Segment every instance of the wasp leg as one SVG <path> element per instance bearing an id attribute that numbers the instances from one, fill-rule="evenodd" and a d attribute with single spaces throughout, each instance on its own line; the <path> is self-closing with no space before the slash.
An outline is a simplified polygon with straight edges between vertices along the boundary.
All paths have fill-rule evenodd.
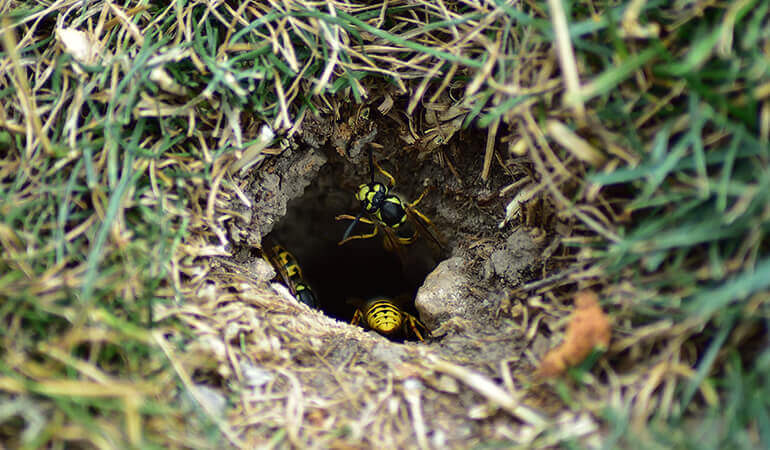
<path id="1" fill-rule="evenodd" d="M 345 214 L 341 215 L 337 215 L 334 220 L 356 220 L 356 217 L 351 215 Z M 374 221 L 371 220 L 364 217 L 358 218 L 358 220 L 363 223 L 370 224 L 374 224 Z"/>
<path id="2" fill-rule="evenodd" d="M 425 225 L 419 223 L 415 223 L 418 227 L 418 231 L 430 238 L 441 250 L 443 247 L 443 237 L 431 220 L 424 214 L 415 207 L 423 198 L 431 188 L 428 186 L 416 200 L 406 205 L 406 210 L 421 220 Z M 413 222 L 418 222 L 413 216 Z"/>
<path id="3" fill-rule="evenodd" d="M 418 210 L 410 207 L 410 212 L 413 213 L 421 219 L 427 226 L 431 228 L 431 231 L 438 235 L 440 235 L 440 234 L 431 220 L 421 212 Z"/>
<path id="4" fill-rule="evenodd" d="M 352 319 L 351 324 L 354 325 L 358 325 L 363 315 L 360 309 L 358 308 L 357 308 Z"/>
<path id="5" fill-rule="evenodd" d="M 404 335 L 408 335 L 406 327 L 408 326 L 418 339 L 422 342 L 424 342 L 423 336 L 419 331 L 417 325 L 418 324 L 423 327 L 422 323 L 412 315 L 404 312 L 405 316 L 404 326 L 405 330 Z"/>
<path id="6" fill-rule="evenodd" d="M 374 230 L 370 233 L 350 236 L 338 242 L 338 245 L 342 245 L 352 240 L 357 239 L 367 239 L 372 238 L 376 236 L 378 232 L 378 228 L 375 222 L 371 220 L 361 217 L 359 221 L 367 224 L 371 224 L 375 225 Z M 355 220 L 356 217 L 350 215 L 344 214 L 346 215 L 339 215 L 335 217 L 335 220 Z"/>
<path id="7" fill-rule="evenodd" d="M 338 242 L 338 245 L 343 245 L 348 242 L 352 240 L 361 239 L 367 239 L 375 237 L 377 235 L 378 231 L 377 227 L 375 227 L 373 232 L 366 234 L 356 235 L 350 236 L 345 239 Z"/>
<path id="8" fill-rule="evenodd" d="M 389 180 L 389 186 L 387 187 L 391 188 L 396 185 L 395 184 L 395 180 L 393 176 L 388 172 L 383 169 L 376 160 L 373 160 L 373 163 L 379 172 Z"/>
<path id="9" fill-rule="evenodd" d="M 414 208 L 424 197 L 431 189 L 431 187 L 430 186 L 425 189 L 417 199 L 412 202 L 406 205 L 410 208 Z"/>

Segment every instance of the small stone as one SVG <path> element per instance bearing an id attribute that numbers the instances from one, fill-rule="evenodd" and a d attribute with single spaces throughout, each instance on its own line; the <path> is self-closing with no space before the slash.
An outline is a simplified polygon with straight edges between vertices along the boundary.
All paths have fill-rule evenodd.
<path id="1" fill-rule="evenodd" d="M 436 329 L 444 322 L 455 316 L 463 316 L 467 312 L 468 304 L 467 286 L 469 282 L 463 270 L 465 263 L 464 259 L 460 257 L 454 257 L 440 263 L 437 268 L 429 274 L 416 296 L 415 304 L 421 319 L 429 329 Z"/>

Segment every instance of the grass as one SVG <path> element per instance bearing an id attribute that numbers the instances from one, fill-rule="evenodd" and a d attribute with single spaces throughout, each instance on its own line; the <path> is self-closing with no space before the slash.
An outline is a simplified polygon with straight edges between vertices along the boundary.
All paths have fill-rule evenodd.
<path id="1" fill-rule="evenodd" d="M 237 197 L 240 168 L 259 166 L 273 142 L 259 133 L 266 123 L 277 136 L 294 136 L 309 113 L 331 114 L 339 101 L 377 101 L 381 85 L 405 97 L 408 111 L 418 117 L 427 105 L 450 105 L 459 110 L 464 128 L 488 128 L 483 179 L 508 159 L 507 147 L 522 141 L 535 172 L 529 187 L 553 204 L 576 229 L 562 239 L 571 262 L 579 250 L 595 269 L 576 281 L 601 287 L 604 306 L 615 319 L 616 339 L 590 381 L 566 387 L 570 401 L 591 410 L 607 427 L 607 444 L 762 448 L 770 442 L 767 330 L 770 261 L 767 247 L 770 118 L 766 46 L 770 9 L 764 2 L 571 2 L 559 13 L 551 2 L 493 3 L 397 2 L 370 5 L 296 2 L 209 4 L 192 0 L 163 4 L 12 1 L 0 6 L 3 45 L 0 62 L 0 328 L 2 338 L 0 436 L 14 446 L 38 447 L 76 441 L 92 446 L 217 446 L 223 438 L 239 446 L 250 428 L 214 409 L 194 386 L 205 377 L 219 378 L 206 351 L 181 354 L 205 328 L 186 307 L 192 298 L 208 298 L 202 290 L 211 256 L 227 254 L 227 226 L 234 216 L 227 199 Z M 259 429 L 279 444 L 302 442 L 298 424 L 276 422 Z M 83 59 L 74 47 L 103 49 Z M 538 291 L 567 292 L 555 282 Z M 59 27 L 85 33 L 62 38 Z M 328 435 L 329 443 L 345 441 L 346 436 Z"/>

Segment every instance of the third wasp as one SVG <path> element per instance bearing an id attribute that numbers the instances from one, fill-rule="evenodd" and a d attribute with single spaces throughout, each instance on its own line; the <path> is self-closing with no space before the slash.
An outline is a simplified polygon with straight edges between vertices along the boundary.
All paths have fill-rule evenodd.
<path id="1" fill-rule="evenodd" d="M 430 332 L 421 321 L 401 308 L 398 301 L 384 297 L 376 297 L 364 302 L 352 301 L 358 305 L 351 322 L 354 326 L 362 323 L 365 328 L 371 329 L 387 337 L 394 338 L 408 338 L 412 336 L 424 342 L 423 333 L 430 337 Z"/>
<path id="2" fill-rule="evenodd" d="M 278 273 L 282 281 L 290 290 L 297 300 L 313 308 L 319 308 L 319 303 L 313 291 L 304 279 L 300 266 L 295 256 L 279 244 L 276 243 L 271 246 L 267 245 L 263 247 L 263 254 L 266 260 L 271 263 Z"/>

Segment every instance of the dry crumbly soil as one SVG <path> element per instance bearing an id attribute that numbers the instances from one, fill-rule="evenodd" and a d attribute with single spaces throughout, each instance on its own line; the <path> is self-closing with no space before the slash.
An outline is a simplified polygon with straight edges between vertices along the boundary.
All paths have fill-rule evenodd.
<path id="1" fill-rule="evenodd" d="M 296 256 L 307 280 L 319 298 L 323 312 L 312 311 L 288 297 L 269 294 L 278 303 L 263 311 L 269 324 L 288 314 L 299 322 L 282 321 L 291 334 L 292 348 L 281 362 L 296 376 L 295 385 L 278 382 L 270 390 L 301 389 L 304 400 L 314 399 L 318 409 L 304 410 L 303 428 L 289 438 L 296 445 L 310 444 L 313 425 L 323 428 L 333 422 L 346 445 L 357 442 L 364 446 L 390 439 L 390 445 L 404 446 L 417 439 L 429 439 L 432 445 L 461 447 L 473 442 L 515 438 L 522 422 L 490 399 L 439 370 L 426 369 L 425 362 L 436 358 L 471 370 L 502 386 L 530 386 L 518 400 L 545 416 L 558 412 L 563 406 L 550 391 L 530 384 L 535 362 L 549 346 L 546 338 L 527 333 L 527 313 L 510 295 L 513 288 L 544 275 L 552 264 L 542 253 L 549 246 L 554 218 L 545 205 L 526 216 L 529 227 L 510 223 L 499 229 L 512 193 L 498 194 L 529 170 L 525 161 L 497 158 L 487 181 L 481 179 L 485 133 L 473 129 L 458 130 L 450 144 L 422 152 L 408 140 L 406 125 L 392 113 L 384 117 L 372 106 L 361 115 L 362 106 L 343 105 L 337 118 L 332 114 L 305 117 L 300 133 L 284 141 L 284 150 L 244 177 L 240 186 L 253 204 L 248 208 L 236 200 L 231 207 L 248 219 L 232 223 L 229 230 L 235 257 L 223 262 L 220 273 L 235 271 L 258 284 L 269 280 L 271 274 L 258 249 L 266 240 L 278 241 Z M 433 221 L 445 244 L 440 250 L 423 237 L 406 250 L 404 259 L 385 251 L 380 237 L 337 245 L 349 222 L 335 220 L 336 214 L 357 214 L 360 207 L 353 196 L 357 186 L 370 178 L 366 148 L 372 144 L 378 161 L 395 177 L 397 193 L 411 201 L 428 187 L 428 193 L 416 207 Z M 426 342 L 395 342 L 348 324 L 355 309 L 349 300 L 377 295 L 409 298 L 403 308 L 422 319 L 433 334 Z M 245 435 L 259 441 L 271 428 L 257 423 L 245 426 Z M 419 413 L 415 410 L 413 392 L 405 380 L 417 380 Z M 249 370 L 270 365 L 253 354 Z M 369 232 L 369 225 L 359 222 L 356 233 Z M 361 415 L 371 414 L 368 424 L 357 421 Z M 334 404 L 334 412 L 319 406 Z M 251 407 L 236 414 L 247 414 Z"/>

